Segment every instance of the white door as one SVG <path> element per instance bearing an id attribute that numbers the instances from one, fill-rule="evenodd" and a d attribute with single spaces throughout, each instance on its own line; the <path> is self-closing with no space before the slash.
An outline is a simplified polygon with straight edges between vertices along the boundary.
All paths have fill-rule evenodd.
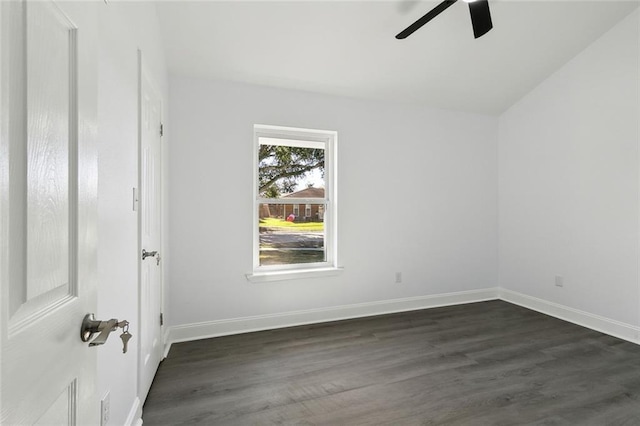
<path id="1" fill-rule="evenodd" d="M 163 354 L 161 318 L 162 291 L 161 272 L 162 265 L 160 249 L 161 245 L 161 112 L 162 105 L 160 96 L 145 74 L 141 64 L 140 113 L 140 236 L 141 247 L 145 252 L 153 254 L 140 261 L 140 341 L 139 380 L 140 400 L 144 403 Z"/>
<path id="2" fill-rule="evenodd" d="M 0 362 L 0 424 L 98 424 L 99 407 L 95 397 L 96 351 L 80 340 L 80 325 L 85 314 L 94 311 L 96 304 L 96 220 L 97 160 L 95 143 L 97 74 L 95 50 L 96 7 L 91 4 L 46 1 L 30 2 L 0 2 L 0 100 L 0 327 L 1 339 Z"/>

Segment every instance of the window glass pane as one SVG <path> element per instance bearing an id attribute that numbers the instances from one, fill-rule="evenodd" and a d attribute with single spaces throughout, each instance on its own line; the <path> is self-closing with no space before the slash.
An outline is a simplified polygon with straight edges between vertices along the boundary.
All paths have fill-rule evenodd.
<path id="1" fill-rule="evenodd" d="M 280 265 L 325 262 L 326 260 L 324 225 L 323 221 L 325 208 L 324 204 L 309 204 L 309 216 L 295 215 L 294 210 L 295 204 L 259 204 L 259 252 L 260 266 L 271 265 Z M 304 213 L 306 209 L 297 208 L 300 213 Z"/>
<path id="2" fill-rule="evenodd" d="M 323 266 L 335 266 L 335 227 L 326 225 L 335 223 L 332 213 L 335 207 L 327 211 L 328 200 L 335 195 L 335 165 L 333 161 L 335 154 L 336 133 L 329 131 L 287 128 L 283 127 L 254 125 L 256 179 L 254 196 L 256 201 L 254 210 L 258 215 L 254 237 L 254 271 L 293 271 Z"/>
<path id="3" fill-rule="evenodd" d="M 258 191 L 258 196 L 262 198 L 286 198 L 290 197 L 303 198 L 325 198 L 325 178 L 324 174 L 325 168 L 325 150 L 320 147 L 307 147 L 269 144 L 265 142 L 273 142 L 273 139 L 265 138 L 259 138 Z"/>

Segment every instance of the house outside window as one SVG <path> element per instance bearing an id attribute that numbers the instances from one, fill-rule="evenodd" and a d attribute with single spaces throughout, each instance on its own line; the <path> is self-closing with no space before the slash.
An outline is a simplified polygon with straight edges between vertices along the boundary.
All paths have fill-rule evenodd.
<path id="1" fill-rule="evenodd" d="M 321 270 L 336 267 L 337 246 L 336 197 L 336 146 L 337 134 L 333 131 L 313 130 L 259 125 L 254 127 L 254 173 L 254 219 L 253 274 Z M 304 215 L 300 215 L 302 205 Z"/>

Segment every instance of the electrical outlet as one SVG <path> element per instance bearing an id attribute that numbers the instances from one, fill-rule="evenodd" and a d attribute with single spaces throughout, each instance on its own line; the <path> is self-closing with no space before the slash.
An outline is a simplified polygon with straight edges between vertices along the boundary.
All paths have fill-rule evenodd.
<path id="1" fill-rule="evenodd" d="M 564 277 L 556 275 L 558 276 L 555 276 L 555 286 L 558 287 L 563 287 L 564 285 L 563 278 Z"/>
<path id="2" fill-rule="evenodd" d="M 396 272 L 395 275 L 395 283 L 402 283 L 402 273 L 400 272 Z"/>
<path id="3" fill-rule="evenodd" d="M 104 396 L 101 401 L 101 410 L 100 425 L 103 426 L 107 426 L 109 421 L 110 413 L 110 392 L 108 391 Z"/>

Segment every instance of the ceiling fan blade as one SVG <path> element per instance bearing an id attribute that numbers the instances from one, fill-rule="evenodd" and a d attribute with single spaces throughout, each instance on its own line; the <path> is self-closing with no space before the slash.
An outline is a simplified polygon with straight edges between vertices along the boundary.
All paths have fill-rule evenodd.
<path id="1" fill-rule="evenodd" d="M 469 3 L 470 14 L 474 32 L 474 38 L 479 38 L 493 28 L 489 7 L 488 0 L 477 0 Z"/>
<path id="2" fill-rule="evenodd" d="M 456 2 L 458 0 L 445 0 L 423 16 L 416 21 L 400 33 L 396 35 L 396 39 L 403 39 L 407 37 L 427 23 L 445 10 Z"/>

